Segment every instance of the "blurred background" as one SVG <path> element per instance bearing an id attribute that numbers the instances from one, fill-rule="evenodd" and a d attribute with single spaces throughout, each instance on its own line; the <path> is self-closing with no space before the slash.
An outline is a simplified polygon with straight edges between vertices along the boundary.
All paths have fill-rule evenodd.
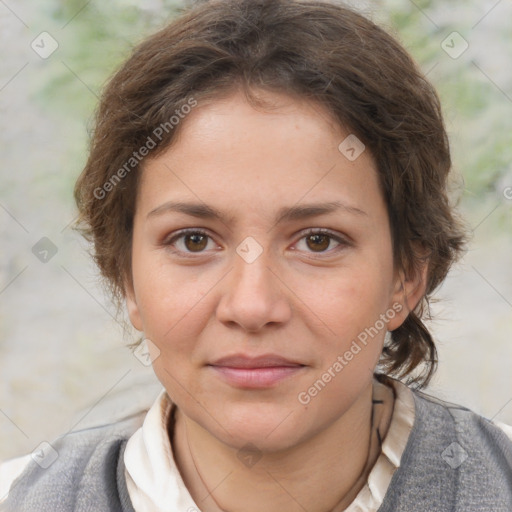
<path id="1" fill-rule="evenodd" d="M 0 0 L 0 233 L 0 459 L 27 453 L 64 432 L 130 413 L 152 402 L 160 388 L 151 371 L 126 346 L 136 338 L 133 332 L 126 330 L 100 285 L 96 271 L 88 255 L 89 246 L 71 228 L 76 215 L 72 194 L 73 184 L 85 162 L 92 113 L 105 80 L 136 43 L 171 20 L 186 5 L 181 1 L 88 0 Z M 437 293 L 431 325 L 439 347 L 439 369 L 428 392 L 464 405 L 489 418 L 512 424 L 512 65 L 512 4 L 508 1 L 381 0 L 351 3 L 393 34 L 406 46 L 439 91 L 451 140 L 454 164 L 453 194 L 461 196 L 460 208 L 473 234 L 468 253 Z"/>

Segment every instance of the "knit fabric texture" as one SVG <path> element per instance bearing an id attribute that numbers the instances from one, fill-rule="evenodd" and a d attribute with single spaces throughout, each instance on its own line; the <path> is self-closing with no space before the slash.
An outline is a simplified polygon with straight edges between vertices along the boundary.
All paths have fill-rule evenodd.
<path id="1" fill-rule="evenodd" d="M 461 406 L 449 404 L 419 392 L 414 392 L 416 411 L 415 421 L 398 469 L 392 479 L 379 512 L 512 512 L 512 444 L 503 431 L 486 419 Z M 127 441 L 144 419 L 138 416 L 113 424 L 67 434 L 52 444 L 59 456 L 48 468 L 44 469 L 32 461 L 12 486 L 8 498 L 1 508 L 7 512 L 38 512 L 45 509 L 54 512 L 135 512 L 129 498 L 124 475 L 123 453 Z"/>

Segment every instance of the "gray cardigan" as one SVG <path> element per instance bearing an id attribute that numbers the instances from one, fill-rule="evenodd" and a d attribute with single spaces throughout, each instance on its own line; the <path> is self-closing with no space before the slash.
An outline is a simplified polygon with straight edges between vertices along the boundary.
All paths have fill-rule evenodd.
<path id="1" fill-rule="evenodd" d="M 446 403 L 419 392 L 414 392 L 416 411 L 415 420 L 399 467 L 393 476 L 379 512 L 512 512 L 512 444 L 503 431 L 484 418 L 462 407 Z M 127 490 L 124 474 L 123 455 L 127 440 L 141 423 L 141 418 L 134 417 L 114 424 L 68 434 L 53 444 L 60 456 L 48 469 L 42 469 L 32 461 L 15 483 L 1 509 L 10 512 L 38 512 L 42 511 L 61 512 L 134 512 Z"/>

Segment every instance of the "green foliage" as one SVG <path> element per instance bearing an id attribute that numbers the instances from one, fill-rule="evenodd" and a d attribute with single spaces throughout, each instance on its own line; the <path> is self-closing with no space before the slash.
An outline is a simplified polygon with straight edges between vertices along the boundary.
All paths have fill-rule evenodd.
<path id="1" fill-rule="evenodd" d="M 60 46 L 48 59 L 37 64 L 40 69 L 39 78 L 31 85 L 32 99 L 39 108 L 56 121 L 56 126 L 64 126 L 65 138 L 62 145 L 62 153 L 55 156 L 55 165 L 67 171 L 55 176 L 54 193 L 65 203 L 72 202 L 72 190 L 77 176 L 86 161 L 88 133 L 101 90 L 107 79 L 129 54 L 134 46 L 148 34 L 157 30 L 175 16 L 183 4 L 178 0 L 159 0 L 160 7 L 153 11 L 139 7 L 137 1 L 115 0 L 103 3 L 84 0 L 49 0 L 34 7 L 34 16 L 40 29 L 48 31 Z"/>
<path id="2" fill-rule="evenodd" d="M 97 97 L 105 81 L 112 72 L 127 56 L 135 44 L 170 19 L 175 16 L 181 4 L 175 1 L 168 0 L 162 1 L 162 8 L 155 11 L 143 10 L 134 3 L 118 0 L 101 3 L 72 0 L 54 0 L 53 4 L 47 2 L 40 16 L 48 18 L 47 23 L 55 29 L 48 31 L 59 41 L 59 50 L 52 57 L 51 65 L 47 69 L 43 86 L 38 86 L 37 95 L 43 104 L 59 112 L 69 112 L 70 105 L 75 117 L 85 118 L 91 113 L 97 102 Z"/>
<path id="3" fill-rule="evenodd" d="M 489 77 L 484 75 L 480 66 L 487 67 L 490 60 L 472 41 L 475 31 L 479 31 L 489 38 L 489 45 L 498 43 L 501 50 L 512 48 L 512 33 L 503 30 L 498 35 L 491 25 L 492 16 L 475 28 L 476 21 L 487 12 L 476 2 L 469 2 L 462 6 L 453 4 L 453 9 L 444 7 L 445 17 L 438 16 L 442 9 L 435 10 L 436 3 L 432 1 L 419 1 L 385 0 L 381 3 L 381 11 L 387 14 L 387 21 L 437 89 L 443 106 L 446 122 L 451 138 L 452 155 L 455 169 L 463 175 L 465 183 L 465 195 L 468 201 L 482 200 L 486 194 L 495 193 L 501 181 L 509 179 L 512 159 L 512 102 L 505 95 Z M 453 31 L 457 31 L 469 41 L 469 50 L 457 59 L 451 59 L 441 48 L 442 41 Z M 505 53 L 491 57 L 503 64 L 506 60 Z M 483 63 L 478 64 L 482 55 Z"/>
<path id="4" fill-rule="evenodd" d="M 374 11 L 378 20 L 402 42 L 437 88 L 444 108 L 449 131 L 452 135 L 452 149 L 455 168 L 463 173 L 468 196 L 475 198 L 495 189 L 500 180 L 509 173 L 512 159 L 512 145 L 510 139 L 512 124 L 512 105 L 497 88 L 473 63 L 469 51 L 457 60 L 452 59 L 441 49 L 441 42 L 454 29 L 463 34 L 471 34 L 471 22 L 467 20 L 454 27 L 450 24 L 459 17 L 454 13 L 449 22 L 437 19 L 436 3 L 430 0 L 375 0 Z M 127 56 L 135 44 L 173 18 L 183 7 L 183 0 L 155 0 L 143 4 L 158 4 L 157 8 L 150 10 L 134 0 L 115 0 L 103 3 L 80 0 L 54 0 L 42 3 L 39 14 L 42 26 L 46 23 L 48 30 L 59 42 L 59 49 L 45 65 L 44 80 L 34 88 L 35 98 L 42 107 L 65 118 L 69 127 L 70 141 L 70 159 L 84 154 L 86 138 L 85 123 L 89 120 L 97 102 L 97 96 L 109 75 Z M 501 35 L 503 48 L 512 49 L 512 33 L 504 31 Z"/>

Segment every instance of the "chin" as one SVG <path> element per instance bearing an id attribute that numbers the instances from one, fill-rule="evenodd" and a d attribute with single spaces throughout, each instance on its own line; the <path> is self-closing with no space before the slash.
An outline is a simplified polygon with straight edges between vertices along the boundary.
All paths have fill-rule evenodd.
<path id="1" fill-rule="evenodd" d="M 238 452 L 253 451 L 257 453 L 275 453 L 285 451 L 297 445 L 300 441 L 297 430 L 288 428 L 284 429 L 279 434 L 273 434 L 268 436 L 267 432 L 257 431 L 253 428 L 245 428 L 236 432 L 232 431 L 234 435 L 230 437 L 224 431 L 218 433 L 222 436 L 218 439 Z"/>
<path id="2" fill-rule="evenodd" d="M 215 422 L 208 421 L 208 426 L 202 425 L 213 433 L 208 427 L 212 427 L 216 430 L 214 435 L 226 444 L 236 449 L 241 449 L 249 443 L 263 452 L 273 452 L 287 449 L 298 442 L 301 435 L 301 426 L 292 409 L 268 403 L 260 404 L 249 404 L 245 403 L 229 410 L 227 405 L 223 409 L 222 428 Z"/>

